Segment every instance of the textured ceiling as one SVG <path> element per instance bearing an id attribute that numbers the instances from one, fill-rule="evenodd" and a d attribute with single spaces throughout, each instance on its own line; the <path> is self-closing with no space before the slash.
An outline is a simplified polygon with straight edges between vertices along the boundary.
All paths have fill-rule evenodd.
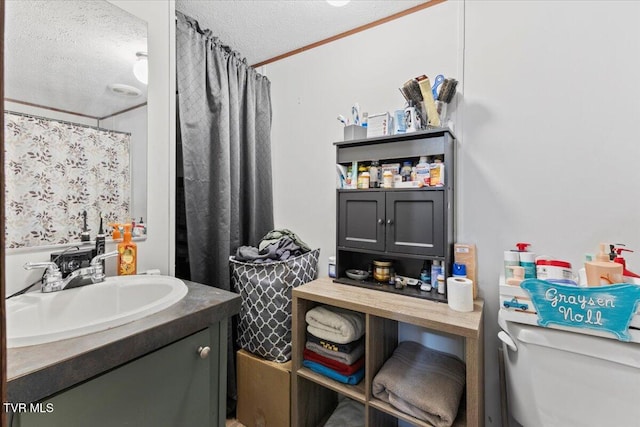
<path id="1" fill-rule="evenodd" d="M 133 75 L 132 68 L 136 58 L 136 52 L 147 50 L 147 32 L 146 23 L 106 1 L 73 0 L 61 1 L 23 0 L 8 0 L 6 4 L 5 31 L 5 97 L 97 117 L 102 117 L 146 101 L 146 86 L 138 82 Z M 142 95 L 136 98 L 124 98 L 110 92 L 106 86 L 113 83 L 127 84 L 143 91 Z"/>
<path id="2" fill-rule="evenodd" d="M 247 58 L 248 64 L 255 64 L 265 60 L 352 29 L 410 8 L 427 1 L 392 0 L 353 0 L 344 7 L 333 7 L 323 0 L 298 0 L 278 1 L 260 0 L 256 1 L 240 0 L 176 0 L 176 10 L 197 20 L 202 28 L 208 29 L 223 42 Z"/>
<path id="3" fill-rule="evenodd" d="M 5 97 L 96 117 L 103 117 L 146 101 L 146 86 L 138 82 L 131 73 L 137 51 L 146 51 L 146 23 L 103 0 L 67 0 L 63 1 L 23 0 L 6 0 L 5 30 Z M 336 8 L 321 0 L 286 0 L 280 1 L 258 0 L 176 0 L 176 9 L 198 20 L 202 27 L 210 30 L 223 41 L 246 58 L 251 65 L 426 2 L 403 0 L 353 0 L 344 7 Z M 131 85 L 143 91 L 139 98 L 124 98 L 110 92 L 106 86 L 113 83 Z"/>

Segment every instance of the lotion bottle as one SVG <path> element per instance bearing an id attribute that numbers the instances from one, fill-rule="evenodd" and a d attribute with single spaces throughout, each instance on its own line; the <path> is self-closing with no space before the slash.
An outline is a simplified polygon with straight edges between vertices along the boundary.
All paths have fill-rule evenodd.
<path id="1" fill-rule="evenodd" d="M 131 224 L 124 224 L 124 236 L 123 241 L 118 244 L 118 260 L 117 275 L 135 275 L 137 271 L 137 244 L 131 240 Z"/>

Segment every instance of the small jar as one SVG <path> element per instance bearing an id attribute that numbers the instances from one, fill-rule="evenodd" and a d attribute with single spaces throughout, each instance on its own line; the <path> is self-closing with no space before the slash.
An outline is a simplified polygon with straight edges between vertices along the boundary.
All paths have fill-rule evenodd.
<path id="1" fill-rule="evenodd" d="M 386 283 L 390 280 L 390 273 L 392 265 L 392 261 L 373 261 L 373 276 L 375 281 Z"/>
<path id="2" fill-rule="evenodd" d="M 386 188 L 393 188 L 393 174 L 392 172 L 387 170 L 383 174 L 383 187 Z"/>
<path id="3" fill-rule="evenodd" d="M 445 294 L 446 290 L 446 284 L 445 279 L 443 274 L 438 274 L 437 279 L 438 284 L 438 288 L 437 290 L 439 294 Z"/>
<path id="4" fill-rule="evenodd" d="M 367 189 L 369 188 L 370 180 L 370 176 L 369 172 L 361 172 L 358 177 L 357 189 Z"/>

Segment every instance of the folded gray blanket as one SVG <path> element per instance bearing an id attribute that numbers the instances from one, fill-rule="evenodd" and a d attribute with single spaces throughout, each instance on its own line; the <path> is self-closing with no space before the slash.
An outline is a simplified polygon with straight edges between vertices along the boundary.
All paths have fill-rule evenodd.
<path id="1" fill-rule="evenodd" d="M 307 312 L 305 317 L 308 332 L 319 338 L 331 341 L 340 344 L 344 344 L 359 339 L 364 333 L 365 323 L 363 314 L 340 308 L 331 306 L 317 306 Z"/>
<path id="2" fill-rule="evenodd" d="M 305 345 L 306 348 L 318 354 L 344 364 L 349 365 L 353 364 L 364 355 L 365 349 L 364 341 L 361 341 L 359 346 L 355 347 L 350 353 L 346 353 L 342 352 L 329 350 L 325 348 L 321 345 L 311 342 L 307 341 Z"/>
<path id="3" fill-rule="evenodd" d="M 365 409 L 363 404 L 344 397 L 340 396 L 338 405 L 330 417 L 324 425 L 324 427 L 365 427 Z"/>
<path id="4" fill-rule="evenodd" d="M 385 363 L 373 379 L 372 390 L 374 396 L 390 404 L 403 412 L 430 423 L 437 427 L 450 427 L 456 418 L 460 401 L 465 385 L 465 365 L 461 360 L 454 356 L 427 348 L 416 342 L 406 341 L 399 344 L 393 354 Z"/>

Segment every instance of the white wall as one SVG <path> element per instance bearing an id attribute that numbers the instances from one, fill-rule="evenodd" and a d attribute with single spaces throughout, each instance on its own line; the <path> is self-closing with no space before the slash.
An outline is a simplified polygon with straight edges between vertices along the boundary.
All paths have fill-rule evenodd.
<path id="1" fill-rule="evenodd" d="M 640 251 L 637 219 L 640 206 L 637 167 L 640 157 L 640 131 L 636 124 L 640 113 L 640 30 L 637 24 L 640 12 L 637 2 L 521 2 L 486 1 L 480 2 L 447 2 L 341 40 L 265 66 L 263 70 L 272 82 L 275 226 L 290 227 L 313 246 L 322 247 L 321 272 L 326 273 L 326 258 L 334 252 L 335 241 L 334 142 L 343 139 L 336 118 L 337 113 L 347 114 L 352 103 L 358 101 L 365 111 L 395 110 L 403 101 L 396 89 L 407 79 L 420 74 L 456 76 L 460 81 L 456 134 L 459 139 L 457 165 L 457 240 L 478 245 L 480 295 L 485 301 L 485 400 L 487 425 L 500 425 L 497 350 L 498 281 L 502 267 L 502 252 L 520 241 L 529 241 L 533 251 L 568 259 L 578 268 L 585 252 L 594 252 L 599 242 L 622 242 Z M 640 253 L 627 258 L 640 271 Z M 405 329 L 400 336 L 415 337 L 417 332 Z M 456 345 L 444 343 L 456 354 Z"/>
<path id="2" fill-rule="evenodd" d="M 640 131 L 637 124 L 640 113 L 640 27 L 640 4 L 636 2 L 496 2 L 466 2 L 463 143 L 458 151 L 460 203 L 458 237 L 476 242 L 479 249 L 479 278 L 481 294 L 485 300 L 486 388 L 490 396 L 497 394 L 498 378 L 496 365 L 498 293 L 498 283 L 503 250 L 512 248 L 518 240 L 533 243 L 532 250 L 539 254 L 550 254 L 569 260 L 576 268 L 583 262 L 583 254 L 596 251 L 598 242 L 622 242 L 640 251 L 638 220 L 640 187 L 637 172 L 640 155 Z M 635 252 L 627 261 L 640 268 L 640 255 Z M 487 414 L 496 422 L 495 409 L 488 408 Z"/>
<path id="3" fill-rule="evenodd" d="M 321 248 L 320 272 L 327 275 L 327 258 L 335 253 L 335 142 L 343 140 L 343 127 L 336 119 L 338 113 L 350 117 L 353 103 L 358 102 L 363 112 L 375 113 L 403 108 L 404 100 L 398 89 L 406 80 L 422 74 L 433 76 L 437 74 L 455 75 L 461 66 L 457 24 L 459 3 L 449 2 L 363 32 L 265 66 L 261 71 L 271 79 L 271 94 L 273 110 L 272 147 L 274 202 L 274 218 L 276 227 L 290 228 L 311 246 Z M 428 51 L 420 48 L 421 41 L 438 40 Z"/>
<path id="4" fill-rule="evenodd" d="M 101 121 L 100 126 L 108 129 L 131 133 L 130 151 L 131 189 L 131 204 L 130 209 L 131 215 L 138 223 L 141 216 L 146 222 L 147 216 L 147 175 L 148 139 L 147 105 L 145 105 L 109 118 Z"/>
<path id="5" fill-rule="evenodd" d="M 175 172 L 175 27 L 175 1 L 153 0 L 109 0 L 114 4 L 146 21 L 148 25 L 149 79 L 148 104 L 148 157 L 149 171 L 147 179 L 147 225 L 149 230 L 147 240 L 138 243 L 138 270 L 143 271 L 148 269 L 159 268 L 163 274 L 172 274 L 174 270 L 174 237 L 173 224 L 170 220 L 173 208 Z M 14 252 L 7 254 L 5 263 L 6 295 L 11 294 L 37 279 L 43 272 L 22 270 L 22 265 L 27 261 L 41 261 L 48 260 L 51 249 Z M 107 274 L 115 274 L 114 262 L 107 264 Z M 107 250 L 115 249 L 113 244 L 107 244 Z"/>

